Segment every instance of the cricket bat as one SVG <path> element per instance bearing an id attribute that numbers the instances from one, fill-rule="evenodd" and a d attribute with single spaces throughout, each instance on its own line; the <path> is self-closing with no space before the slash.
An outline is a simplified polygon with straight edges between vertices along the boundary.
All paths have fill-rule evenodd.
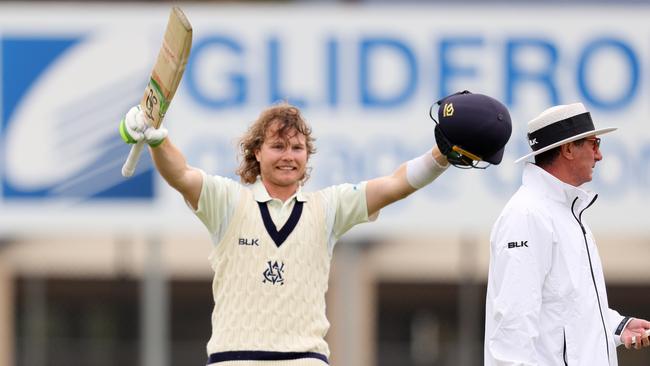
<path id="1" fill-rule="evenodd" d="M 147 87 L 140 103 L 141 109 L 144 113 L 146 122 L 151 126 L 159 128 L 183 75 L 189 57 L 192 41 L 192 27 L 187 18 L 180 8 L 175 6 L 171 10 L 160 50 Z M 133 175 L 145 142 L 141 141 L 132 146 L 127 159 L 122 168 L 122 175 L 127 178 Z"/>

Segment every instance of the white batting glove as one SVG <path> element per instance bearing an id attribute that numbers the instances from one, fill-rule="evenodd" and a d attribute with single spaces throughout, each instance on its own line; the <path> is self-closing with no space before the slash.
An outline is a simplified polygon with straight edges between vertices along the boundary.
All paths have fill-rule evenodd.
<path id="1" fill-rule="evenodd" d="M 164 140 L 168 134 L 168 130 L 162 126 L 158 129 L 151 127 L 147 127 L 144 132 L 144 137 L 146 142 L 152 147 L 158 147 Z"/>
<path id="2" fill-rule="evenodd" d="M 138 105 L 131 108 L 127 113 L 124 119 L 121 120 L 119 128 L 120 134 L 124 141 L 129 144 L 134 144 L 143 140 L 151 146 L 156 147 L 160 145 L 168 135 L 168 130 L 161 126 L 161 127 L 157 129 L 147 124 L 145 120 L 144 115 L 139 105 Z"/>

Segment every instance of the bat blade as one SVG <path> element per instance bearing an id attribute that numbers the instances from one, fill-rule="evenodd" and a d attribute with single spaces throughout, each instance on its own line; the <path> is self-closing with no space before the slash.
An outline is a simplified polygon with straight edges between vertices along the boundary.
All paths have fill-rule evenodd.
<path id="1" fill-rule="evenodd" d="M 192 42 L 192 27 L 187 18 L 180 8 L 175 6 L 171 10 L 160 50 L 140 105 L 147 123 L 155 128 L 159 128 L 174 96 L 183 75 L 190 53 Z M 122 175 L 126 177 L 132 176 L 137 165 L 144 142 L 142 141 L 132 147 L 128 157 L 122 169 Z"/>

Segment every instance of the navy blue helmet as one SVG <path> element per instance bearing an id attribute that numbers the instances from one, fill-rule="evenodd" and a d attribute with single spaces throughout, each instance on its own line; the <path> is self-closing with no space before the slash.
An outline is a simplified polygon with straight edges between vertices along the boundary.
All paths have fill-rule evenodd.
<path id="1" fill-rule="evenodd" d="M 453 165 L 462 168 L 484 168 L 488 166 L 479 164 L 481 161 L 496 165 L 501 162 L 506 144 L 511 136 L 512 128 L 510 115 L 506 107 L 496 99 L 482 94 L 473 94 L 466 90 L 442 98 L 431 107 L 430 116 L 437 123 L 434 132 L 438 147 Z M 433 108 L 438 105 L 437 121 L 433 116 Z"/>

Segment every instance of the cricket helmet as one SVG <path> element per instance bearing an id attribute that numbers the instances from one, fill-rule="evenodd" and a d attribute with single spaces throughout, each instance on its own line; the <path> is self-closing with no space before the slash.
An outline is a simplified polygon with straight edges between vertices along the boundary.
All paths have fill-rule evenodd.
<path id="1" fill-rule="evenodd" d="M 434 131 L 437 144 L 440 150 L 448 159 L 450 163 L 459 168 L 485 168 L 490 164 L 497 165 L 501 162 L 506 144 L 511 136 L 512 128 L 511 119 L 508 110 L 501 102 L 487 95 L 477 94 L 465 90 L 445 97 L 433 104 L 430 110 L 430 115 L 436 124 Z M 433 109 L 438 106 L 437 119 L 433 115 Z M 484 161 L 489 164 L 479 164 Z"/>

